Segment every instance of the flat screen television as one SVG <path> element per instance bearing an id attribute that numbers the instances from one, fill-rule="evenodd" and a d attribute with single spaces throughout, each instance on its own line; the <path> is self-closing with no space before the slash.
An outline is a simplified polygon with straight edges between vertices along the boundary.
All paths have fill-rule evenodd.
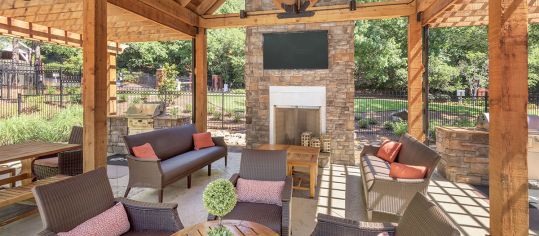
<path id="1" fill-rule="evenodd" d="M 274 33 L 269 33 L 263 34 L 263 65 L 264 69 L 328 69 L 328 31 L 308 31 L 306 32 L 296 32 Z"/>

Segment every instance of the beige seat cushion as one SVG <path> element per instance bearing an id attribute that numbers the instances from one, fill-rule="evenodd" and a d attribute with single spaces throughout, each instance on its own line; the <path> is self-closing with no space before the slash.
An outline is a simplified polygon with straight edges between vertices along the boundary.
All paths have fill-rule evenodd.
<path id="1" fill-rule="evenodd" d="M 370 190 L 374 182 L 374 178 L 381 177 L 388 178 L 390 170 L 390 164 L 387 162 L 373 155 L 366 155 L 361 157 L 361 167 L 365 176 L 366 184 L 367 189 Z"/>

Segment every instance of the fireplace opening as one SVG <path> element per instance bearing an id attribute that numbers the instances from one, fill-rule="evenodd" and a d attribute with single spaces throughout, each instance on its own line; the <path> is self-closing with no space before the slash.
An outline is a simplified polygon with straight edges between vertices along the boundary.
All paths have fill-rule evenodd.
<path id="1" fill-rule="evenodd" d="M 301 145 L 301 134 L 306 131 L 311 132 L 313 136 L 320 136 L 320 107 L 292 106 L 275 106 L 274 120 L 275 140 L 275 144 Z"/>

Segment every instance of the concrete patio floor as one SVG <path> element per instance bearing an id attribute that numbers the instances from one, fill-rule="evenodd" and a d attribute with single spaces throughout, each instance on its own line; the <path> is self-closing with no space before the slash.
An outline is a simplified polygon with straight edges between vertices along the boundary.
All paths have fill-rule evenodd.
<path id="1" fill-rule="evenodd" d="M 306 198 L 307 194 L 301 191 L 295 191 L 292 203 L 292 229 L 293 235 L 300 236 L 310 235 L 316 223 L 315 219 L 317 213 L 323 213 L 345 218 L 357 220 L 366 220 L 366 216 L 359 168 L 354 166 L 332 165 L 320 170 L 319 183 L 319 188 L 315 199 Z M 457 184 L 449 182 L 436 175 L 431 182 L 428 192 L 429 197 L 438 203 L 458 225 L 464 235 L 486 235 L 488 231 L 489 221 L 488 199 L 472 186 L 465 184 Z M 205 221 L 207 216 L 207 211 L 203 208 L 201 195 L 205 187 L 209 182 L 218 178 L 228 178 L 234 173 L 239 172 L 240 152 L 230 152 L 229 157 L 229 164 L 225 168 L 223 159 L 212 165 L 212 176 L 207 176 L 207 168 L 200 170 L 193 175 L 192 189 L 187 189 L 186 179 L 183 179 L 167 187 L 164 193 L 164 202 L 171 202 L 178 203 L 178 209 L 181 220 L 185 227 Z M 10 224 L 0 229 L 0 235 L 34 235 L 41 230 L 42 224 L 38 214 Z M 110 182 L 115 196 L 122 196 L 125 190 L 128 178 L 126 166 L 109 166 L 108 169 Z M 134 188 L 131 192 L 129 198 L 142 201 L 157 202 L 158 191 L 150 189 Z M 374 213 L 373 221 L 399 221 L 395 216 Z M 537 222 L 530 222 L 534 231 L 530 230 L 530 235 L 538 235 Z"/>

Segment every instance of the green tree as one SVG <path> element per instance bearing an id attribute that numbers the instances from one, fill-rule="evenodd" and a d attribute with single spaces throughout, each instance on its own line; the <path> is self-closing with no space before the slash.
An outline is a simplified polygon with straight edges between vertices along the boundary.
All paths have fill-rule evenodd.
<path id="1" fill-rule="evenodd" d="M 361 88 L 382 89 L 401 89 L 406 86 L 407 76 L 407 44 L 406 40 L 407 34 L 407 21 L 403 18 L 397 18 L 398 19 L 356 21 L 355 33 L 355 53 L 357 86 Z"/>

